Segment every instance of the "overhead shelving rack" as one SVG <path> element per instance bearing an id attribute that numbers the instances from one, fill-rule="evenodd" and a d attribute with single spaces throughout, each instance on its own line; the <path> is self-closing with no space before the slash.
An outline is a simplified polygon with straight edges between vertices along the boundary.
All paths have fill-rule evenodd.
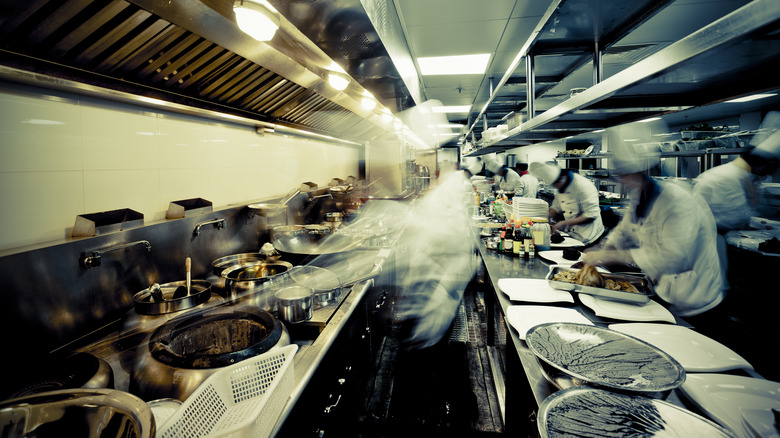
<path id="1" fill-rule="evenodd" d="M 563 138 L 643 119 L 723 102 L 733 98 L 780 88 L 780 75 L 776 74 L 780 61 L 780 3 L 776 0 L 755 0 L 679 40 L 648 54 L 638 62 L 602 80 L 601 58 L 613 43 L 632 29 L 642 20 L 651 16 L 669 2 L 622 2 L 618 0 L 560 0 L 548 10 L 497 88 L 509 81 L 523 58 L 526 68 L 526 87 L 536 92 L 527 94 L 526 113 L 534 115 L 518 126 L 481 144 L 466 155 L 480 155 L 525 145 Z M 542 112 L 534 111 L 534 100 L 550 86 L 538 86 L 536 78 L 545 78 L 569 73 L 589 62 L 593 65 L 594 85 Z M 596 22 L 583 19 L 583 13 L 602 18 Z M 586 59 L 584 49 L 589 44 L 593 48 L 591 57 Z M 625 11 L 625 3 L 633 4 L 638 10 Z M 576 12 L 587 7 L 596 7 L 595 12 Z M 614 35 L 612 42 L 597 35 Z M 558 75 L 548 73 L 557 67 Z M 487 110 L 495 92 L 481 114 Z M 617 16 L 630 18 L 620 22 Z M 571 37 L 556 37 L 562 33 Z M 569 46 L 569 53 L 561 53 Z"/>

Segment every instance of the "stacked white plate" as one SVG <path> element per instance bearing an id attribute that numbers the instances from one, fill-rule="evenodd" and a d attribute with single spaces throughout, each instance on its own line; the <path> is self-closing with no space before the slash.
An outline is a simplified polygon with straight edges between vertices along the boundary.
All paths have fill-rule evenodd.
<path id="1" fill-rule="evenodd" d="M 514 197 L 512 200 L 512 212 L 516 218 L 527 217 L 536 218 L 534 217 L 547 218 L 549 211 L 549 206 L 547 202 L 541 199 L 535 198 Z"/>
<path id="2" fill-rule="evenodd" d="M 652 300 L 643 304 L 636 304 L 612 301 L 581 293 L 579 297 L 582 304 L 589 308 L 598 316 L 608 318 L 631 321 L 660 321 L 672 323 L 676 322 L 674 315 L 667 309 L 658 303 Z"/>

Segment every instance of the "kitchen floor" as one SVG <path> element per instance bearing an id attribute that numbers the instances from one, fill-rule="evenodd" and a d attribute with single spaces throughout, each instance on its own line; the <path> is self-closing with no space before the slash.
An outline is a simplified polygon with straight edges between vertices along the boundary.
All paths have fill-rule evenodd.
<path id="1" fill-rule="evenodd" d="M 494 382 L 494 369 L 498 374 L 502 365 L 497 347 L 487 346 L 487 323 L 484 299 L 481 292 L 469 290 L 464 294 L 461 310 L 447 336 L 434 346 L 423 349 L 404 349 L 403 344 L 403 327 L 398 327 L 389 339 L 380 362 L 376 390 L 367 404 L 374 406 L 373 427 L 356 435 L 369 437 L 450 436 L 479 437 L 494 436 L 503 432 L 503 421 L 501 411 L 502 400 Z M 500 345 L 505 333 L 498 333 L 496 345 Z"/>

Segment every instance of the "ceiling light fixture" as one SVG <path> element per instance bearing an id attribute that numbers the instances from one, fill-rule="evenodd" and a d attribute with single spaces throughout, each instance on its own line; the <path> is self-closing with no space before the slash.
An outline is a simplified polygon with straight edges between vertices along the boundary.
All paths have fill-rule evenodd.
<path id="1" fill-rule="evenodd" d="M 328 75 L 328 82 L 330 86 L 339 91 L 345 90 L 349 84 L 349 79 L 344 75 L 340 73 L 331 71 Z"/>
<path id="2" fill-rule="evenodd" d="M 368 111 L 372 111 L 376 107 L 377 103 L 376 99 L 374 97 L 371 93 L 366 90 L 364 90 L 362 94 L 361 104 L 363 108 Z"/>
<path id="3" fill-rule="evenodd" d="M 729 100 L 727 100 L 726 103 L 741 103 L 775 96 L 778 94 L 776 93 L 762 93 Z"/>
<path id="4" fill-rule="evenodd" d="M 645 120 L 640 120 L 639 123 L 645 123 L 654 121 L 661 120 L 661 117 L 651 117 L 653 118 L 643 119 Z"/>
<path id="5" fill-rule="evenodd" d="M 268 41 L 272 39 L 275 33 L 279 29 L 280 23 L 280 14 L 267 0 L 235 0 L 233 8 L 238 26 L 241 30 L 256 40 L 261 41 Z"/>
<path id="6" fill-rule="evenodd" d="M 447 56 L 433 57 L 425 57 L 417 58 L 417 62 L 422 75 L 453 75 L 476 74 L 484 74 L 490 58 L 491 54 L 476 54 L 472 55 Z"/>

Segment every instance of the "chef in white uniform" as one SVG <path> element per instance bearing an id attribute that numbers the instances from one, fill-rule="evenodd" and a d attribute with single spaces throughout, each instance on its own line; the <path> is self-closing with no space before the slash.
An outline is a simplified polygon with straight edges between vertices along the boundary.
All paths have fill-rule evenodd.
<path id="1" fill-rule="evenodd" d="M 719 231 L 724 232 L 736 229 L 747 229 L 755 206 L 758 200 L 757 185 L 759 178 L 769 175 L 776 171 L 780 162 L 780 131 L 776 131 L 761 137 L 757 134 L 751 143 L 757 146 L 750 152 L 726 164 L 715 167 L 703 173 L 695 179 L 694 192 L 702 196 L 708 204 L 715 218 Z M 772 112 L 765 117 L 762 129 L 775 129 L 780 128 L 780 112 Z"/>
<path id="2" fill-rule="evenodd" d="M 669 304 L 671 309 L 682 316 L 698 315 L 717 306 L 725 298 L 716 246 L 716 226 L 711 212 L 702 198 L 673 183 L 657 182 L 645 174 L 646 170 L 659 162 L 660 152 L 640 153 L 623 143 L 615 146 L 615 155 L 612 166 L 629 192 L 629 207 L 622 220 L 607 236 L 602 249 L 584 253 L 584 263 L 594 265 L 626 264 L 638 267 L 655 283 L 654 289 L 657 295 Z"/>
<path id="3" fill-rule="evenodd" d="M 754 214 L 753 208 L 758 202 L 758 186 L 760 179 L 775 172 L 780 164 L 780 130 L 764 135 L 756 135 L 751 143 L 758 144 L 755 148 L 743 156 L 723 165 L 707 170 L 694 180 L 694 193 L 699 195 L 707 202 L 716 222 L 719 234 L 717 238 L 718 251 L 725 289 L 729 288 L 727 246 L 724 234 L 729 231 L 739 229 L 748 229 L 751 218 Z M 770 130 L 780 128 L 780 112 L 771 112 L 765 118 L 761 129 Z"/>
<path id="4" fill-rule="evenodd" d="M 516 196 L 521 196 L 527 198 L 536 198 L 538 191 L 538 179 L 530 173 L 526 173 L 520 176 L 519 185 L 521 188 L 521 193 L 516 192 Z"/>
<path id="5" fill-rule="evenodd" d="M 587 246 L 597 243 L 605 231 L 602 221 L 598 197 L 598 191 L 594 185 L 584 177 L 569 170 L 563 170 L 555 165 L 539 162 L 534 162 L 529 165 L 529 172 L 547 185 L 553 186 L 556 190 L 554 199 L 550 209 L 550 217 L 553 218 L 561 214 L 565 217 L 563 221 L 556 222 L 552 227 L 553 231 L 565 231 L 573 238 L 580 241 Z"/>
<path id="6" fill-rule="evenodd" d="M 522 184 L 520 180 L 520 175 L 512 169 L 500 163 L 497 158 L 491 157 L 487 157 L 484 161 L 487 169 L 496 175 L 496 182 L 501 190 L 512 193 L 516 196 L 522 196 L 523 188 Z"/>

